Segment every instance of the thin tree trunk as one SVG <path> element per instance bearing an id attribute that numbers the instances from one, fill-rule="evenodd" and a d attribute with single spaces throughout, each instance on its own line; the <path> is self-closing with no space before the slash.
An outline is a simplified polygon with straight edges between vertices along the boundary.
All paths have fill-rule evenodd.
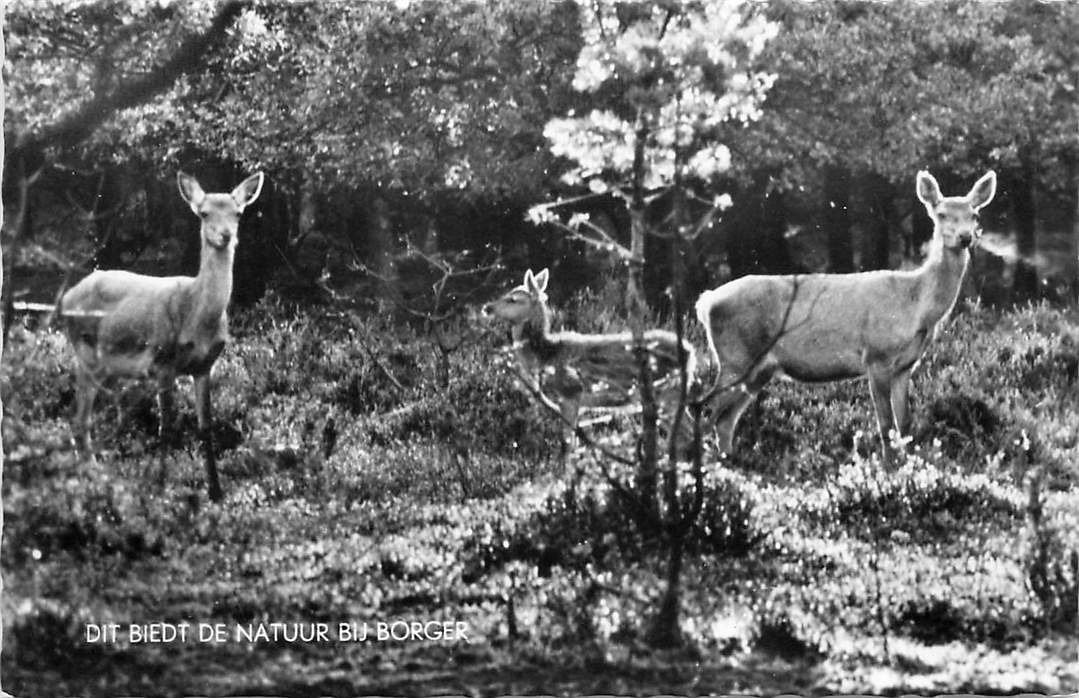
<path id="1" fill-rule="evenodd" d="M 741 203 L 735 205 L 734 220 L 728 240 L 728 257 L 732 278 L 754 273 L 789 273 L 795 271 L 785 236 L 787 221 L 785 202 L 781 191 L 770 191 L 770 174 L 766 172 L 755 176 L 753 183 L 748 190 L 741 193 L 738 199 Z"/>
<path id="2" fill-rule="evenodd" d="M 378 281 L 379 291 L 379 296 L 386 300 L 390 300 L 396 297 L 396 288 L 391 279 L 392 231 L 392 224 L 388 202 L 377 192 L 371 203 L 370 212 L 370 223 L 367 243 L 368 263 Z"/>
<path id="3" fill-rule="evenodd" d="M 911 236 L 905 243 L 904 256 L 909 259 L 917 259 L 922 247 L 932 238 L 933 230 L 933 224 L 926 211 L 924 205 L 915 194 L 911 198 L 912 213 L 911 218 Z"/>
<path id="4" fill-rule="evenodd" d="M 645 306 L 643 291 L 643 271 L 645 256 L 645 246 L 647 231 L 646 208 L 643 183 L 644 170 L 647 166 L 644 157 L 644 148 L 647 137 L 647 129 L 642 126 L 637 129 L 634 155 L 632 199 L 629 209 L 631 238 L 630 243 L 631 257 L 627 284 L 626 307 L 629 322 L 636 330 L 640 330 Z"/>
<path id="5" fill-rule="evenodd" d="M 667 570 L 664 592 L 648 638 L 649 644 L 654 647 L 663 648 L 679 647 L 683 642 L 679 623 L 681 599 L 681 575 L 684 559 L 684 526 L 675 526 L 669 539 Z"/>
<path id="6" fill-rule="evenodd" d="M 890 230 L 894 212 L 893 196 L 894 188 L 885 178 L 874 174 L 867 179 L 867 197 L 870 213 L 866 251 L 861 266 L 866 269 L 887 269 L 890 265 Z"/>
<path id="7" fill-rule="evenodd" d="M 850 189 L 851 177 L 848 169 L 833 165 L 824 168 L 824 207 L 823 222 L 827 236 L 828 270 L 835 273 L 854 272 L 853 238 L 851 228 L 850 203 Z"/>
<path id="8" fill-rule="evenodd" d="M 1079 289 L 1079 161 L 1072 161 L 1072 175 L 1070 179 L 1072 186 L 1072 190 L 1075 195 L 1075 201 L 1071 211 L 1071 235 L 1069 251 L 1069 258 L 1065 267 L 1067 281 L 1071 286 L 1071 297 L 1074 299 L 1076 293 Z"/>
<path id="9" fill-rule="evenodd" d="M 5 162 L 5 144 L 3 122 L 6 106 L 6 93 L 2 74 L 0 74 L 0 163 Z M 0 65 L 4 62 L 5 55 L 4 28 L 4 1 L 0 0 Z M 2 490 L 3 473 L 5 460 L 3 451 L 2 442 L 0 442 L 0 490 Z M 0 603 L 0 654 L 2 654 L 3 642 L 3 605 Z M 0 250 L 0 289 L 4 289 L 5 281 L 3 274 L 3 261 L 2 250 Z M 2 539 L 3 521 L 4 510 L 2 497 L 0 497 L 0 539 Z M 2 570 L 0 570 L 0 597 L 3 593 L 3 577 Z M 0 220 L 3 220 L 3 208 L 2 197 L 0 197 Z M 0 339 L 0 360 L 4 348 L 2 339 Z M 0 190 L 2 190 L 2 168 L 0 168 Z M 0 414 L 4 413 L 2 399 L 0 399 Z M 0 677 L 0 692 L 2 692 L 2 677 Z"/>
<path id="10" fill-rule="evenodd" d="M 31 189 L 32 184 L 42 170 L 31 175 L 27 170 L 27 163 L 21 158 L 12 168 L 16 171 L 18 197 L 15 212 L 10 222 L 12 233 L 7 259 L 1 262 L 6 268 L 0 271 L 0 278 L 6 277 L 7 282 L 0 291 L 3 316 L 2 341 L 6 343 L 14 316 L 13 266 L 23 244 L 32 239 L 34 234 Z"/>
<path id="11" fill-rule="evenodd" d="M 647 232 L 646 207 L 643 182 L 646 167 L 644 146 L 647 138 L 647 127 L 639 126 L 636 135 L 634 157 L 632 198 L 629 209 L 631 228 L 631 255 L 625 300 L 627 317 L 635 345 L 639 349 L 641 417 L 642 422 L 637 479 L 639 496 L 648 516 L 653 518 L 658 511 L 657 500 L 658 442 L 657 418 L 658 412 L 651 383 L 651 374 L 643 337 L 645 320 L 647 309 L 643 294 L 643 280 L 645 245 Z"/>
<path id="12" fill-rule="evenodd" d="M 93 197 L 88 209 L 94 240 L 95 253 L 91 263 L 92 268 L 114 269 L 125 268 L 133 259 L 124 260 L 124 254 L 133 248 L 137 250 L 144 246 L 140 241 L 133 246 L 130 240 L 119 240 L 117 213 L 125 198 L 125 194 L 112 168 L 106 168 L 98 178 Z M 146 234 L 143 228 L 137 234 Z"/>

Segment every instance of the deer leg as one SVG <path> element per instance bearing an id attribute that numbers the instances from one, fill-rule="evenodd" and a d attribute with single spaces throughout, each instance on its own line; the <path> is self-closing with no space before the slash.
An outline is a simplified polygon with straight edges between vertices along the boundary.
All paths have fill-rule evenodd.
<path id="1" fill-rule="evenodd" d="M 95 460 L 91 438 L 91 427 L 92 411 L 98 388 L 96 380 L 87 369 L 80 366 L 76 372 L 76 409 L 72 422 L 73 446 L 80 457 L 87 459 L 91 462 Z"/>
<path id="2" fill-rule="evenodd" d="M 175 420 L 174 399 L 175 381 L 172 375 L 163 375 L 158 378 L 158 389 L 157 398 L 159 411 L 158 444 L 159 485 L 163 490 L 167 477 L 165 457 L 168 448 L 175 443 Z"/>
<path id="3" fill-rule="evenodd" d="M 176 440 L 174 396 L 175 392 L 175 379 L 171 376 L 164 376 L 159 378 L 158 393 L 159 420 L 158 431 L 159 445 L 163 452 L 166 447 L 175 445 Z"/>
<path id="4" fill-rule="evenodd" d="M 733 434 L 742 414 L 755 397 L 755 393 L 750 393 L 743 385 L 729 390 L 721 397 L 716 409 L 714 418 L 721 451 L 728 454 L 733 453 Z"/>
<path id="5" fill-rule="evenodd" d="M 909 397 L 911 370 L 908 369 L 896 375 L 892 382 L 891 389 L 891 405 L 893 410 L 896 427 L 901 435 L 908 435 L 910 431 L 911 417 Z"/>
<path id="6" fill-rule="evenodd" d="M 563 398 L 560 403 L 560 407 L 563 437 L 562 438 L 562 452 L 563 462 L 576 448 L 577 443 L 576 434 L 576 429 L 578 421 L 579 409 L 579 402 L 571 398 Z"/>
<path id="7" fill-rule="evenodd" d="M 891 402 L 893 379 L 886 371 L 876 369 L 869 369 L 869 382 L 871 395 L 874 401 L 880 437 L 882 441 L 884 455 L 886 461 L 891 461 L 893 455 L 890 438 L 890 432 L 896 425 Z"/>
<path id="8" fill-rule="evenodd" d="M 722 371 L 718 379 L 718 384 L 731 386 L 720 395 L 713 417 L 722 452 L 729 454 L 733 453 L 733 436 L 738 423 L 745 410 L 752 404 L 760 390 L 771 378 L 776 368 L 767 363 L 743 373 L 736 374 L 730 370 Z"/>
<path id="9" fill-rule="evenodd" d="M 196 411 L 200 441 L 202 445 L 206 468 L 209 496 L 212 501 L 220 501 L 223 496 L 218 477 L 213 440 L 211 414 L 210 383 L 210 377 L 208 373 L 195 377 Z"/>

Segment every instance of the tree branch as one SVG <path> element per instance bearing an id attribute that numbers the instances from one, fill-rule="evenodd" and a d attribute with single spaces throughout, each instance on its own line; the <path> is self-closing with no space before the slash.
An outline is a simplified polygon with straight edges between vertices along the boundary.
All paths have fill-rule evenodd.
<path id="1" fill-rule="evenodd" d="M 157 94 L 167 89 L 182 75 L 195 69 L 207 52 L 222 40 L 228 27 L 247 5 L 246 0 L 224 0 L 206 31 L 183 42 L 173 56 L 140 79 L 118 85 L 114 90 L 96 96 L 79 108 L 16 146 L 19 151 L 43 149 L 47 147 L 68 147 L 76 145 L 90 136 L 96 128 L 117 112 L 144 103 Z"/>

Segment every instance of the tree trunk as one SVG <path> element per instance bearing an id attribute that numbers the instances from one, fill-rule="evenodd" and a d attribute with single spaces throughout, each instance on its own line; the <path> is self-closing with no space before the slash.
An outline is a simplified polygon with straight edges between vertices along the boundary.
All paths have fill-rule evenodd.
<path id="1" fill-rule="evenodd" d="M 637 487 L 639 499 L 646 510 L 646 515 L 654 519 L 657 511 L 658 436 L 657 421 L 658 411 L 652 387 L 650 364 L 644 344 L 644 324 L 647 308 L 643 294 L 643 279 L 646 239 L 648 228 L 643 182 L 646 166 L 644 147 L 647 136 L 646 130 L 641 126 L 636 133 L 632 197 L 629 207 L 631 244 L 625 303 L 627 318 L 638 353 L 642 429 L 639 444 L 637 471 Z"/>
<path id="2" fill-rule="evenodd" d="M 635 332 L 641 331 L 641 321 L 646 308 L 643 291 L 644 287 L 643 279 L 646 239 L 648 227 L 643 182 L 646 165 L 644 155 L 648 132 L 646 127 L 638 126 L 636 133 L 634 155 L 632 197 L 629 207 L 630 223 L 630 248 L 631 256 L 627 283 L 626 304 L 627 316 Z"/>
<path id="3" fill-rule="evenodd" d="M 824 167 L 824 205 L 823 224 L 827 235 L 828 271 L 835 273 L 845 273 L 854 271 L 853 241 L 851 228 L 850 205 L 850 172 L 845 168 L 833 165 Z"/>
<path id="4" fill-rule="evenodd" d="M 905 240 L 904 254 L 907 259 L 918 259 L 921 249 L 932 238 L 934 227 L 923 203 L 914 193 L 911 200 L 911 234 L 909 239 Z"/>
<path id="5" fill-rule="evenodd" d="M 383 300 L 391 300 L 396 297 L 396 286 L 391 278 L 391 264 L 393 244 L 392 225 L 389 206 L 384 197 L 377 192 L 371 201 L 367 246 L 367 263 L 377 280 L 378 294 Z"/>
<path id="6" fill-rule="evenodd" d="M 74 110 L 64 112 L 63 117 L 41 129 L 15 148 L 14 151 L 41 150 L 48 147 L 67 148 L 78 144 L 91 135 L 97 127 L 117 112 L 147 102 L 156 95 L 168 89 L 181 75 L 197 69 L 208 52 L 226 39 L 229 27 L 248 5 L 240 0 L 227 0 L 219 6 L 209 26 L 201 33 L 187 38 L 167 60 L 154 66 L 151 70 L 131 80 L 119 81 L 112 90 L 104 94 L 97 94 Z"/>
<path id="7" fill-rule="evenodd" d="M 15 165 L 13 173 L 17 181 L 17 191 L 16 210 L 11 220 L 12 238 L 9 248 L 7 259 L 2 262 L 5 267 L 0 273 L 0 278 L 6 278 L 7 282 L 0 290 L 0 298 L 2 302 L 3 323 L 2 328 L 2 343 L 6 343 L 14 316 L 14 294 L 13 279 L 15 278 L 13 266 L 23 244 L 34 238 L 32 194 L 31 187 L 41 170 L 33 174 L 27 173 L 27 163 L 21 158 Z"/>
<path id="8" fill-rule="evenodd" d="M 681 592 L 680 586 L 684 557 L 684 537 L 679 526 L 679 531 L 670 536 L 669 542 L 665 590 L 656 615 L 653 620 L 647 639 L 651 646 L 659 648 L 672 648 L 681 646 L 683 639 L 680 628 Z"/>
<path id="9" fill-rule="evenodd" d="M 1065 267 L 1065 273 L 1069 289 L 1069 296 L 1073 301 L 1079 288 L 1079 161 L 1073 161 L 1071 165 L 1071 176 L 1069 180 L 1072 184 L 1072 191 L 1075 196 L 1075 201 L 1070 210 L 1071 214 L 1071 231 L 1069 251 L 1069 258 Z"/>
<path id="10" fill-rule="evenodd" d="M 731 216 L 732 224 L 728 242 L 728 257 L 732 278 L 754 273 L 789 273 L 795 271 L 785 236 L 787 222 L 784 198 L 782 192 L 770 189 L 771 178 L 768 173 L 761 173 L 755 177 L 752 185 L 738 198 L 743 204 L 736 204 Z"/>
<path id="11" fill-rule="evenodd" d="M 135 243 L 121 235 L 118 214 L 126 198 L 121 181 L 113 169 L 107 167 L 99 178 L 94 190 L 93 198 L 88 208 L 93 232 L 95 252 L 91 264 L 92 268 L 116 269 L 129 267 L 133 259 L 125 259 L 125 254 L 143 247 L 141 239 Z M 145 229 L 133 231 L 136 235 L 145 235 Z"/>
<path id="12" fill-rule="evenodd" d="M 1026 171 L 1015 172 L 1011 178 L 1010 185 L 1018 257 L 1013 280 L 1013 296 L 1015 300 L 1029 299 L 1035 296 L 1038 290 L 1037 271 L 1033 263 L 1036 250 L 1035 232 L 1036 228 L 1036 209 L 1034 195 L 1033 177 Z"/>
<path id="13" fill-rule="evenodd" d="M 241 224 L 234 273 L 235 283 L 232 302 L 240 306 L 252 305 L 262 298 L 275 272 L 284 264 L 291 265 L 296 270 L 295 261 L 289 242 L 290 216 L 295 215 L 286 195 L 271 184 L 265 186 L 261 195 L 244 214 Z"/>
<path id="14" fill-rule="evenodd" d="M 3 120 L 6 108 L 5 87 L 2 74 L 0 74 L 0 163 L 5 161 L 4 154 L 5 150 Z M 4 18 L 4 5 L 0 1 L 0 65 L 5 57 L 5 45 L 3 36 Z M 0 442 L 0 489 L 2 489 L 4 462 L 4 456 L 2 442 Z M 3 643 L 3 605 L 0 605 L 0 653 L 2 653 Z M 3 259 L 2 250 L 0 250 L 0 291 L 5 287 L 5 281 L 3 273 Z M 0 538 L 2 538 L 3 520 L 3 498 L 0 496 Z M 3 588 L 3 581 L 2 570 L 0 570 L 0 596 L 2 596 Z M 0 197 L 0 220 L 3 220 L 3 208 L 2 197 Z M 0 338 L 0 356 L 2 356 L 4 345 Z M 0 168 L 0 192 L 2 189 L 2 168 Z M 0 399 L 0 414 L 4 413 L 2 399 Z M 0 678 L 0 692 L 2 692 L 2 678 Z"/>
<path id="15" fill-rule="evenodd" d="M 887 269 L 890 265 L 890 236 L 891 222 L 894 216 L 894 188 L 885 178 L 872 173 L 866 180 L 867 191 L 866 198 L 869 209 L 868 235 L 865 252 L 861 266 L 865 269 Z"/>

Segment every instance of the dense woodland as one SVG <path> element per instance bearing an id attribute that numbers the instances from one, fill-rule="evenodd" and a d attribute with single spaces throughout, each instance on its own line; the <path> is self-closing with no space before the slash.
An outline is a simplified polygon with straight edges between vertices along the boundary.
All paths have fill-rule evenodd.
<path id="1" fill-rule="evenodd" d="M 523 212 L 537 203 L 581 193 L 565 182 L 566 158 L 553 153 L 543 130 L 551 119 L 616 106 L 618 85 L 580 91 L 572 84 L 584 38 L 580 9 L 574 2 L 222 4 L 97 3 L 74 7 L 52 2 L 19 2 L 9 12 L 10 97 L 5 197 L 12 209 L 6 229 L 15 266 L 39 259 L 32 252 L 42 247 L 60 268 L 155 266 L 192 271 L 198 260 L 191 222 L 174 194 L 173 174 L 184 167 L 222 187 L 258 167 L 270 173 L 270 187 L 250 219 L 238 262 L 236 303 L 249 306 L 270 287 L 313 290 L 319 278 L 342 284 L 364 280 L 353 272 L 359 264 L 376 276 L 393 277 L 411 248 L 444 254 L 491 249 L 518 265 L 562 264 L 580 280 L 581 252 L 558 231 L 528 223 Z M 779 30 L 746 67 L 773 80 L 758 114 L 716 124 L 710 137 L 730 150 L 729 166 L 693 184 L 704 199 L 727 192 L 734 203 L 693 250 L 691 275 L 699 289 L 745 273 L 886 268 L 918 255 L 929 229 L 913 195 L 913 173 L 929 167 L 949 190 L 993 166 L 1003 185 L 984 227 L 1001 235 L 1009 268 L 1020 262 L 1012 287 L 1023 299 L 1045 291 L 1044 283 L 1073 278 L 1079 157 L 1074 94 L 1079 73 L 1071 41 L 1078 15 L 1070 3 L 771 3 L 757 7 Z M 618 200 L 598 195 L 578 203 L 627 240 L 629 223 Z M 664 263 L 649 274 L 653 302 L 665 286 Z M 16 270 L 13 293 L 25 290 Z M 662 218 L 663 200 L 650 213 Z"/>
<path id="2" fill-rule="evenodd" d="M 1079 5 L 1072 3 L 791 0 L 366 2 L 16 0 L 6 7 L 3 334 L 5 482 L 3 687 L 16 695 L 317 695 L 1002 692 L 1075 690 L 1079 585 L 1079 378 L 1079 45 Z M 689 311 L 699 292 L 748 274 L 914 268 L 923 258 L 933 225 L 915 194 L 915 173 L 929 169 L 947 194 L 962 194 L 990 168 L 999 181 L 959 304 L 915 375 L 914 429 L 896 464 L 881 463 L 868 393 L 862 381 L 813 387 L 775 383 L 752 405 L 737 433 L 737 455 L 721 455 L 704 432 L 687 462 L 666 453 L 653 411 L 600 423 L 569 455 L 560 452 L 559 420 L 517 380 L 504 327 L 481 320 L 478 307 L 546 267 L 557 326 L 601 332 L 665 325 L 690 339 L 710 376 L 704 334 Z M 176 171 L 194 173 L 209 191 L 226 191 L 259 170 L 267 183 L 241 220 L 231 307 L 233 339 L 215 366 L 215 433 L 226 499 L 206 501 L 190 396 L 179 402 L 182 443 L 159 451 L 152 385 L 124 381 L 98 398 L 95 462 L 79 459 L 68 445 L 75 390 L 63 334 L 26 304 L 47 303 L 94 268 L 194 275 L 200 260 L 199 222 L 176 190 Z M 91 643 L 86 623 L 337 621 L 399 619 L 467 621 L 472 643 Z"/>

